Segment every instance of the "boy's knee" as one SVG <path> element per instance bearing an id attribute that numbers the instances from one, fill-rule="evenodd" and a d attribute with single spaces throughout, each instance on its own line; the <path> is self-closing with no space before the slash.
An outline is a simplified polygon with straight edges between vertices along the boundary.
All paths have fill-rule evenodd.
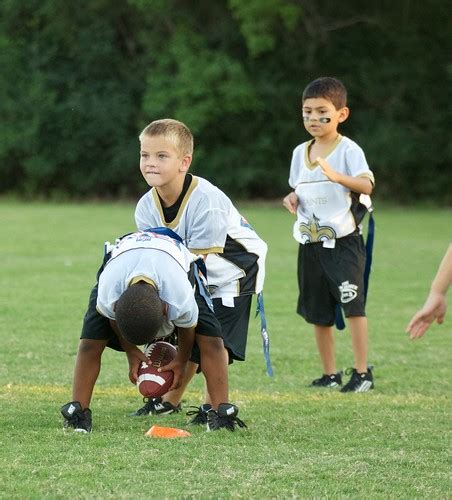
<path id="1" fill-rule="evenodd" d="M 196 341 L 199 347 L 201 354 L 205 354 L 214 353 L 220 352 L 224 350 L 224 345 L 222 337 L 212 337 L 200 335 L 196 335 Z"/>
<path id="2" fill-rule="evenodd" d="M 107 344 L 107 341 L 101 340 L 81 339 L 79 344 L 77 357 L 89 357 L 96 358 L 101 356 Z"/>

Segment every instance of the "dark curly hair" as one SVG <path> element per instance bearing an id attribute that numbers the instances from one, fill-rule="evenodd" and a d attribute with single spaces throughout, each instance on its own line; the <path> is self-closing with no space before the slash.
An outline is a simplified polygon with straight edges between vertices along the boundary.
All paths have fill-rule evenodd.
<path id="1" fill-rule="evenodd" d="M 140 281 L 128 287 L 122 294 L 116 304 L 115 312 L 117 325 L 124 338 L 131 343 L 137 345 L 142 345 L 153 341 L 162 325 L 164 317 L 163 314 L 162 302 L 155 287 L 143 281 Z"/>

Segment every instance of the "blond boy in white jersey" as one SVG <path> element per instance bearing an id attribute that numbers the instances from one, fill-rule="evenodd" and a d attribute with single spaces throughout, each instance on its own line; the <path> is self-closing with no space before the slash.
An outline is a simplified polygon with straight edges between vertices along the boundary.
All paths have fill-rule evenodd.
<path id="1" fill-rule="evenodd" d="M 316 341 L 323 367 L 323 376 L 312 382 L 311 387 L 336 387 L 342 385 L 341 373 L 336 370 L 334 326 L 336 305 L 340 304 L 348 320 L 351 333 L 354 358 L 354 367 L 349 381 L 340 392 L 366 392 L 373 387 L 373 375 L 367 364 L 368 342 L 368 330 L 365 312 L 364 270 L 366 258 L 360 223 L 370 205 L 370 197 L 374 184 L 374 177 L 368 166 L 363 152 L 357 144 L 337 132 L 338 126 L 349 117 L 349 109 L 346 105 L 347 92 L 342 82 L 334 78 L 325 77 L 313 81 L 304 89 L 302 109 L 305 129 L 309 132 L 313 139 L 296 147 L 293 153 L 289 183 L 294 190 L 284 198 L 283 203 L 287 210 L 297 216 L 293 232 L 294 237 L 299 243 L 298 273 L 299 295 L 297 312 L 314 325 Z"/>
<path id="2" fill-rule="evenodd" d="M 265 261 L 267 246 L 240 214 L 226 195 L 206 180 L 188 173 L 193 153 L 193 137 L 189 129 L 181 122 L 169 119 L 154 121 L 144 129 L 140 136 L 141 151 L 140 156 L 140 170 L 151 189 L 138 201 L 135 217 L 138 229 L 156 225 L 170 228 L 178 234 L 191 252 L 205 257 L 208 285 L 213 299 L 215 314 L 222 326 L 223 338 L 226 349 L 224 353 L 226 363 L 235 360 L 244 360 L 252 295 L 262 291 L 265 271 Z M 136 413 L 169 413 L 171 409 L 178 406 L 185 388 L 183 385 L 180 389 L 166 394 L 161 401 L 149 401 Z M 203 423 L 212 415 L 211 398 L 207 391 L 204 404 L 194 411 L 193 423 Z M 198 359 L 192 357 L 192 367 L 186 378 L 187 385 L 197 368 Z M 220 422 L 223 417 L 219 408 Z"/>

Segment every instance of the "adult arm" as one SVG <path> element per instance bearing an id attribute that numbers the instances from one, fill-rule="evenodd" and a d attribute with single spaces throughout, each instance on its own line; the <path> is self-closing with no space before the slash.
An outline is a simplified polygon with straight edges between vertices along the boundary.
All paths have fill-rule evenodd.
<path id="1" fill-rule="evenodd" d="M 431 285 L 429 294 L 422 308 L 416 312 L 407 326 L 406 331 L 413 340 L 422 336 L 434 320 L 439 324 L 443 324 L 447 308 L 447 300 L 446 298 L 447 292 L 452 282 L 452 245 L 449 245 L 448 249 L 440 264 L 436 275 Z"/>

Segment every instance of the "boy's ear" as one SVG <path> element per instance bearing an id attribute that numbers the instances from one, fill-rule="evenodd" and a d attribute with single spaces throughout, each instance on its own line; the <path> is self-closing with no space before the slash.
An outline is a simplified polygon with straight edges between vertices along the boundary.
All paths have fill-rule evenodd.
<path id="1" fill-rule="evenodd" d="M 338 118 L 339 123 L 341 123 L 343 122 L 349 117 L 350 111 L 348 107 L 344 107 L 339 110 L 339 120 Z"/>
<path id="2" fill-rule="evenodd" d="M 181 172 L 185 172 L 188 171 L 192 161 L 192 155 L 185 155 L 182 160 L 182 164 L 180 170 Z"/>

